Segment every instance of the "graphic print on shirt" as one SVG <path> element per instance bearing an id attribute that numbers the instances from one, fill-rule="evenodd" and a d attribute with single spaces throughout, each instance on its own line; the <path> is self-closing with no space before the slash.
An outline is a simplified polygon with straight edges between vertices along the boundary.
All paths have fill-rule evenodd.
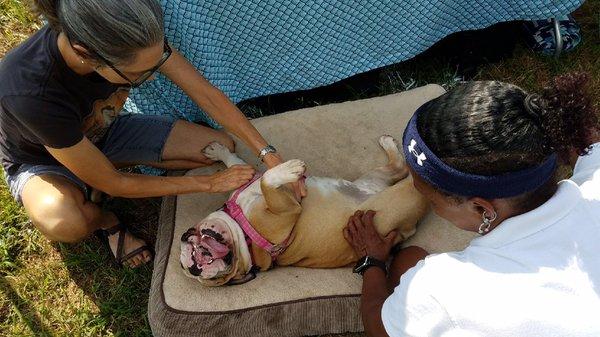
<path id="1" fill-rule="evenodd" d="M 129 89 L 121 88 L 116 91 L 106 99 L 100 99 L 95 101 L 92 106 L 93 112 L 86 117 L 82 125 L 82 130 L 88 139 L 94 143 L 98 142 L 105 134 L 112 123 L 119 115 L 124 105 L 129 93 Z"/>

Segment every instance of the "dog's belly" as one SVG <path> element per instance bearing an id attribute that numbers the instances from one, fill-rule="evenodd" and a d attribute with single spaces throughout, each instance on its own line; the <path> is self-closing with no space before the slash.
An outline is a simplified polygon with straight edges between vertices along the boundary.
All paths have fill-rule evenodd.
<path id="1" fill-rule="evenodd" d="M 271 242 L 282 242 L 292 230 L 293 239 L 289 247 L 277 259 L 277 264 L 319 268 L 328 268 L 341 267 L 355 262 L 358 258 L 343 236 L 343 231 L 349 218 L 357 210 L 375 210 L 377 214 L 374 220 L 377 230 L 384 235 L 395 229 L 399 232 L 398 241 L 403 240 L 414 234 L 417 221 L 424 215 L 428 208 L 427 202 L 422 195 L 415 190 L 411 178 L 404 179 L 380 192 L 357 188 L 345 180 L 319 177 L 309 177 L 306 182 L 307 195 L 302 202 L 302 211 L 294 225 L 290 223 L 291 228 L 286 225 L 287 221 L 279 215 L 268 212 L 258 183 L 256 182 L 241 194 L 239 200 L 244 213 L 249 215 L 255 228 Z M 255 262 L 266 269 L 270 266 L 270 258 L 266 252 L 261 253 L 254 251 Z"/>
<path id="2" fill-rule="evenodd" d="M 290 265 L 326 268 L 349 264 L 357 258 L 343 236 L 342 231 L 349 216 L 353 214 L 361 202 L 351 193 L 344 193 L 340 186 L 342 181 L 328 178 L 309 178 L 307 182 L 307 195 L 302 202 L 302 212 L 294 228 L 293 234 L 294 238 L 291 245 L 287 249 L 277 260 L 278 265 Z"/>
<path id="3" fill-rule="evenodd" d="M 412 184 L 412 179 L 406 179 L 377 194 L 370 194 L 367 198 L 359 197 L 352 193 L 347 193 L 343 184 L 339 185 L 339 180 L 324 178 L 316 178 L 314 182 L 307 181 L 308 196 L 302 201 L 302 213 L 294 228 L 294 238 L 292 243 L 287 249 L 277 260 L 278 265 L 292 265 L 305 267 L 324 268 L 342 267 L 355 262 L 358 258 L 343 236 L 343 230 L 347 223 L 348 218 L 358 209 L 371 209 L 376 210 L 375 225 L 380 233 L 385 234 L 394 229 L 398 229 L 400 239 L 405 239 L 414 233 L 417 221 L 424 215 L 427 209 L 427 204 L 423 197 L 415 190 Z"/>

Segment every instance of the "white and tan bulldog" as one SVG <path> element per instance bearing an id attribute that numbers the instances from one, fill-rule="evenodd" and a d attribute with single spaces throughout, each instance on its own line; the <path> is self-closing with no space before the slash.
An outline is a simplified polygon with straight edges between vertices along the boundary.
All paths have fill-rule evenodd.
<path id="1" fill-rule="evenodd" d="M 374 220 L 377 229 L 383 236 L 393 230 L 398 231 L 397 242 L 403 241 L 415 233 L 418 220 L 425 215 L 428 205 L 424 197 L 416 191 L 403 158 L 399 151 L 393 138 L 389 136 L 382 136 L 379 142 L 387 154 L 389 161 L 385 166 L 377 168 L 353 182 L 341 179 L 310 176 L 306 179 L 307 195 L 300 204 L 286 185 L 299 180 L 305 172 L 305 164 L 299 160 L 290 160 L 265 172 L 261 178 L 255 181 L 239 194 L 237 201 L 249 223 L 264 238 L 274 244 L 280 244 L 289 239 L 287 248 L 273 260 L 270 254 L 254 242 L 247 244 L 244 232 L 238 223 L 222 210 L 215 211 L 182 235 L 180 260 L 185 273 L 207 286 L 241 283 L 249 279 L 253 265 L 264 272 L 275 265 L 320 268 L 342 267 L 356 262 L 359 258 L 344 238 L 343 231 L 349 218 L 357 210 L 375 210 L 377 214 Z M 222 162 L 228 167 L 244 163 L 240 158 L 218 143 L 212 143 L 204 151 L 207 157 Z"/>

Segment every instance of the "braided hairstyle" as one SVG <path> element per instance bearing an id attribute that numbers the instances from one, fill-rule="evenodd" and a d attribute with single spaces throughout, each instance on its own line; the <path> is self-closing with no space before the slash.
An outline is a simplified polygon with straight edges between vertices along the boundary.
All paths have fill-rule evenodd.
<path id="1" fill-rule="evenodd" d="M 557 77 L 539 94 L 529 94 L 517 86 L 497 81 L 485 81 L 467 82 L 458 86 L 442 96 L 427 103 L 418 117 L 417 128 L 428 147 L 445 163 L 463 172 L 482 175 L 496 175 L 521 170 L 539 165 L 551 154 L 557 153 L 562 162 L 567 162 L 573 151 L 582 156 L 587 153 L 599 126 L 598 115 L 587 89 L 588 76 L 583 73 L 572 73 Z M 536 190 L 511 198 L 515 207 L 527 211 L 539 206 L 553 195 L 556 189 L 556 178 Z M 454 196 L 462 198 L 472 196 Z"/>

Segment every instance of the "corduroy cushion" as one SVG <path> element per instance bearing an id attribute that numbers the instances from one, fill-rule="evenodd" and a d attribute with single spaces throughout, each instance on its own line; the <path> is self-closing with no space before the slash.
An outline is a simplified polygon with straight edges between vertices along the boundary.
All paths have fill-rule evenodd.
<path id="1" fill-rule="evenodd" d="M 232 337 L 245 336 L 299 336 L 362 331 L 362 323 L 359 315 L 360 277 L 351 273 L 350 268 L 330 269 L 279 268 L 259 274 L 256 279 L 243 285 L 213 288 L 202 287 L 197 281 L 184 276 L 179 263 L 179 240 L 185 230 L 222 205 L 228 195 L 195 194 L 163 198 L 161 222 L 157 236 L 156 255 L 149 305 L 149 319 L 154 335 L 163 337 L 206 336 Z M 380 135 L 389 134 L 400 140 L 405 125 L 412 114 L 421 104 L 442 94 L 444 89 L 436 85 L 427 85 L 407 92 L 376 98 L 299 110 L 253 120 L 254 124 L 269 141 L 287 158 L 300 158 L 307 162 L 309 174 L 354 179 L 370 169 L 385 163 L 385 156 L 377 142 Z M 438 252 L 463 249 L 474 234 L 461 231 L 433 214 L 429 214 L 420 224 L 416 234 L 408 243 L 418 244 L 431 252 Z M 258 166 L 258 160 L 238 141 L 238 154 L 249 163 Z M 186 174 L 204 174 L 224 168 L 221 164 L 193 171 Z"/>

